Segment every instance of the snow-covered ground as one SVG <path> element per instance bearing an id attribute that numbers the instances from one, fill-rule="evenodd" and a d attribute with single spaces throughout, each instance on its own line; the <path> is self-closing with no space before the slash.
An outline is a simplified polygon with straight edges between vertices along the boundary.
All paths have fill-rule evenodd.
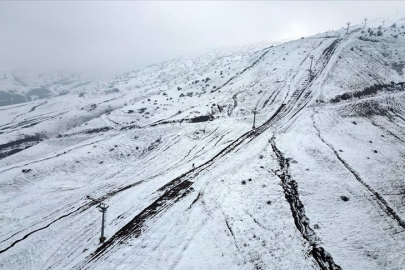
<path id="1" fill-rule="evenodd" d="M 387 22 L 377 36 L 379 21 L 370 21 L 370 31 L 359 24 L 352 26 L 349 34 L 343 29 L 280 44 L 263 44 L 210 51 L 185 56 L 105 81 L 80 86 L 66 94 L 0 108 L 0 269 L 403 269 L 405 244 L 405 100 L 404 77 L 405 37 L 404 20 L 398 19 L 394 29 Z M 100 202 L 108 203 L 105 244 L 99 244 L 101 218 L 97 206 Z M 253 110 L 257 110 L 256 127 L 252 130 Z M 314 58 L 310 73 L 311 54 Z"/>

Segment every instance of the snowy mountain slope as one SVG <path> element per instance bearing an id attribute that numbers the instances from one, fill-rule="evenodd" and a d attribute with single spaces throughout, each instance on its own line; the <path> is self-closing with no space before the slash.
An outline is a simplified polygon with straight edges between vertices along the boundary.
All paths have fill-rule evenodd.
<path id="1" fill-rule="evenodd" d="M 350 47 L 346 47 L 330 73 L 325 80 L 322 95 L 327 100 L 337 95 L 350 91 L 354 92 L 376 84 L 390 84 L 392 80 L 397 83 L 405 81 L 404 70 L 404 61 L 405 53 L 403 49 L 404 45 L 403 38 L 405 34 L 405 28 L 398 27 L 396 28 L 386 28 L 381 31 L 382 36 L 372 35 L 366 30 L 362 30 L 362 34 L 353 40 Z M 376 32 L 376 30 L 371 31 Z"/>
<path id="2" fill-rule="evenodd" d="M 383 36 L 371 36 L 373 41 L 365 39 L 361 27 L 353 27 L 347 36 L 345 30 L 330 32 L 274 46 L 262 44 L 257 46 L 186 56 L 89 86 L 83 96 L 79 90 L 64 96 L 2 108 L 0 177 L 1 195 L 0 268 L 9 269 L 331 269 L 400 269 L 405 262 L 402 254 L 405 244 L 404 128 L 405 123 L 403 77 L 398 66 L 403 56 L 404 31 L 398 21 L 399 28 L 385 28 Z M 100 214 L 96 207 L 101 200 L 108 204 L 105 244 L 99 244 Z M 253 109 L 257 111 L 256 128 L 252 129 Z M 310 55 L 314 55 L 313 72 L 309 73 Z"/>

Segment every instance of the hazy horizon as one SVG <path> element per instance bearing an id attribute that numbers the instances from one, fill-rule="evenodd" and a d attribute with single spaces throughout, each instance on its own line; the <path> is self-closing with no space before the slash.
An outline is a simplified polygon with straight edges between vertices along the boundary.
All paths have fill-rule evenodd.
<path id="1" fill-rule="evenodd" d="M 59 69 L 77 72 L 90 72 L 105 75 L 116 75 L 187 54 L 211 48 L 294 39 L 343 27 L 347 21 L 356 22 L 365 18 L 392 17 L 405 8 L 405 2 L 371 1 L 350 2 L 321 1 L 307 2 L 301 1 L 271 2 L 52 2 L 0 2 L 0 37 L 2 41 L 0 47 L 0 70 L 27 69 Z"/>

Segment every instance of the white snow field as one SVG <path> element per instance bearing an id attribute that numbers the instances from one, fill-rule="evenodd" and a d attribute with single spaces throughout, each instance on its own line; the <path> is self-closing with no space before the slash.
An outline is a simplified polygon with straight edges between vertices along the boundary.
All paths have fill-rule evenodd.
<path id="1" fill-rule="evenodd" d="M 378 36 L 379 21 L 370 21 L 370 30 L 354 25 L 346 35 L 346 30 L 333 31 L 277 45 L 263 44 L 204 52 L 185 56 L 102 82 L 86 84 L 67 93 L 29 102 L 0 107 L 0 269 L 349 269 L 405 269 L 405 20 L 397 19 L 395 28 L 386 23 Z M 109 205 L 106 218 L 106 242 L 100 245 L 101 214 L 96 207 L 101 201 Z M 256 127 L 252 129 L 253 109 L 257 110 Z M 315 59 L 310 72 L 311 54 Z"/>

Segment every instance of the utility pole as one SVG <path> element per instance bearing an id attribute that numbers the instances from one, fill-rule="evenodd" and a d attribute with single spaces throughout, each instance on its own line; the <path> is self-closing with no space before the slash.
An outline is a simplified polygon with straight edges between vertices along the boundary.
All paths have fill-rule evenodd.
<path id="1" fill-rule="evenodd" d="M 255 122 L 257 111 L 255 108 L 253 111 L 254 116 L 253 123 L 253 127 L 251 128 L 255 129 Z"/>
<path id="2" fill-rule="evenodd" d="M 348 27 L 347 28 L 347 34 L 349 34 L 349 28 L 351 23 L 349 22 L 346 23 Z"/>
<path id="3" fill-rule="evenodd" d="M 366 25 L 368 19 L 366 17 L 364 20 L 364 28 L 362 29 L 365 29 Z"/>
<path id="4" fill-rule="evenodd" d="M 105 214 L 109 206 L 104 203 L 100 203 L 97 207 L 99 208 L 99 210 L 102 214 L 102 219 L 101 232 L 100 243 L 104 243 L 104 242 L 106 239 L 104 235 L 105 221 Z"/>
<path id="5" fill-rule="evenodd" d="M 312 65 L 314 57 L 314 55 L 311 55 L 309 56 L 311 60 L 310 69 L 310 74 L 312 74 Z"/>

